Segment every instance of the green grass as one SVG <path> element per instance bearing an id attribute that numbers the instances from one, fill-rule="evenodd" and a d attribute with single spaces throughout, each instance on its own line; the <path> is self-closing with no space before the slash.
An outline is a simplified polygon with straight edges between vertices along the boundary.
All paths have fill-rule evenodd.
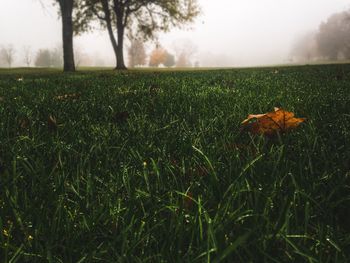
<path id="1" fill-rule="evenodd" d="M 0 70 L 0 257 L 2 262 L 308 262 L 349 262 L 350 256 L 350 65 L 328 65 L 296 67 L 269 68 L 203 71 L 134 71 L 117 73 L 110 71 L 84 71 L 74 74 L 62 74 L 54 70 Z M 308 121 L 293 132 L 271 139 L 242 132 L 240 124 L 250 113 L 261 113 L 273 110 L 274 105 L 295 112 L 297 117 L 306 117 Z M 55 96 L 78 93 L 81 97 L 58 100 Z M 57 127 L 48 121 L 49 115 L 56 119 Z"/>

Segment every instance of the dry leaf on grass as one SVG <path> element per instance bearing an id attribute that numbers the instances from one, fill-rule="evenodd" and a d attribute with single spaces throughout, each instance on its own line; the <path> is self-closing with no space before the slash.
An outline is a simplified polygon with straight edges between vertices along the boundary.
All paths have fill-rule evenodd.
<path id="1" fill-rule="evenodd" d="M 247 119 L 242 122 L 243 127 L 250 132 L 254 134 L 260 134 L 270 136 L 274 135 L 278 133 L 283 133 L 288 131 L 297 127 L 307 119 L 303 118 L 296 118 L 293 112 L 289 112 L 279 108 L 275 108 L 273 112 L 269 112 L 264 114 L 249 115 Z"/>

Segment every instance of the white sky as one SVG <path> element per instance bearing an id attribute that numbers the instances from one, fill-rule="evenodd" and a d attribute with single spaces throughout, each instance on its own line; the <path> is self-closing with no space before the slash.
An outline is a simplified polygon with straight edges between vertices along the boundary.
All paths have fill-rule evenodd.
<path id="1" fill-rule="evenodd" d="M 160 41 L 165 47 L 172 48 L 176 40 L 187 39 L 192 41 L 198 48 L 197 55 L 216 55 L 226 59 L 225 63 L 233 66 L 248 65 L 257 65 L 273 63 L 282 63 L 286 61 L 290 49 L 296 38 L 306 32 L 317 29 L 321 21 L 325 21 L 330 14 L 345 10 L 350 8 L 350 0 L 197 0 L 202 8 L 202 15 L 198 17 L 196 23 L 191 26 L 192 30 L 173 30 L 169 33 L 160 35 Z M 61 25 L 57 13 L 57 6 L 52 6 L 53 0 L 41 0 L 48 5 L 44 8 L 40 5 L 39 0 L 0 0 L 0 45 L 14 44 L 17 49 L 17 57 L 20 62 L 20 51 L 24 45 L 30 46 L 34 49 L 58 46 L 61 40 Z M 102 31 L 77 37 L 75 42 L 87 52 L 91 54 L 99 54 L 109 58 L 110 63 L 113 63 L 113 55 L 107 32 Z"/>

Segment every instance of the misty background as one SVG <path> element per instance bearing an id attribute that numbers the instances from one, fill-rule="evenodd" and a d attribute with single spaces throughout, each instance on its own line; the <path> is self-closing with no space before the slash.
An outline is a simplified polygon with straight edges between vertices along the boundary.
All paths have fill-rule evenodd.
<path id="1" fill-rule="evenodd" d="M 160 46 L 176 56 L 178 60 L 183 49 L 188 51 L 191 58 L 187 66 L 218 67 L 231 67 L 299 63 L 350 58 L 350 48 L 348 39 L 342 36 L 347 32 L 350 38 L 349 15 L 343 12 L 350 9 L 350 0 L 214 0 L 198 0 L 201 7 L 201 14 L 192 26 L 181 29 L 174 29 L 167 33 L 159 33 L 156 41 L 145 43 L 146 56 L 150 56 L 155 47 Z M 0 14 L 0 47 L 7 48 L 12 46 L 14 51 L 14 60 L 11 66 L 27 66 L 26 55 L 31 55 L 29 66 L 33 66 L 38 53 L 50 51 L 52 59 L 59 65 L 61 53 L 61 24 L 58 12 L 58 7 L 53 5 L 53 0 L 0 0 L 1 5 Z M 112 47 L 106 31 L 101 29 L 96 24 L 96 29 L 92 32 L 75 37 L 74 42 L 78 66 L 111 66 L 115 64 Z M 128 62 L 127 48 L 130 44 L 127 40 L 125 58 Z M 0 66 L 7 66 L 3 61 Z"/>

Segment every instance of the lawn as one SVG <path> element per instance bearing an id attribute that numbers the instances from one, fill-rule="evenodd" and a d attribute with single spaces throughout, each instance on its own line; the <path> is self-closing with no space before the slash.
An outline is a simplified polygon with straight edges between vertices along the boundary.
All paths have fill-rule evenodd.
<path id="1" fill-rule="evenodd" d="M 63 74 L 55 70 L 0 70 L 0 259 L 4 262 L 350 262 L 350 64 L 287 67 L 182 71 L 142 70 L 122 72 L 104 71 L 82 71 L 75 74 Z M 242 129 L 241 123 L 249 114 L 271 112 L 274 107 L 280 107 L 308 120 L 295 130 L 272 138 L 253 135 Z"/>

